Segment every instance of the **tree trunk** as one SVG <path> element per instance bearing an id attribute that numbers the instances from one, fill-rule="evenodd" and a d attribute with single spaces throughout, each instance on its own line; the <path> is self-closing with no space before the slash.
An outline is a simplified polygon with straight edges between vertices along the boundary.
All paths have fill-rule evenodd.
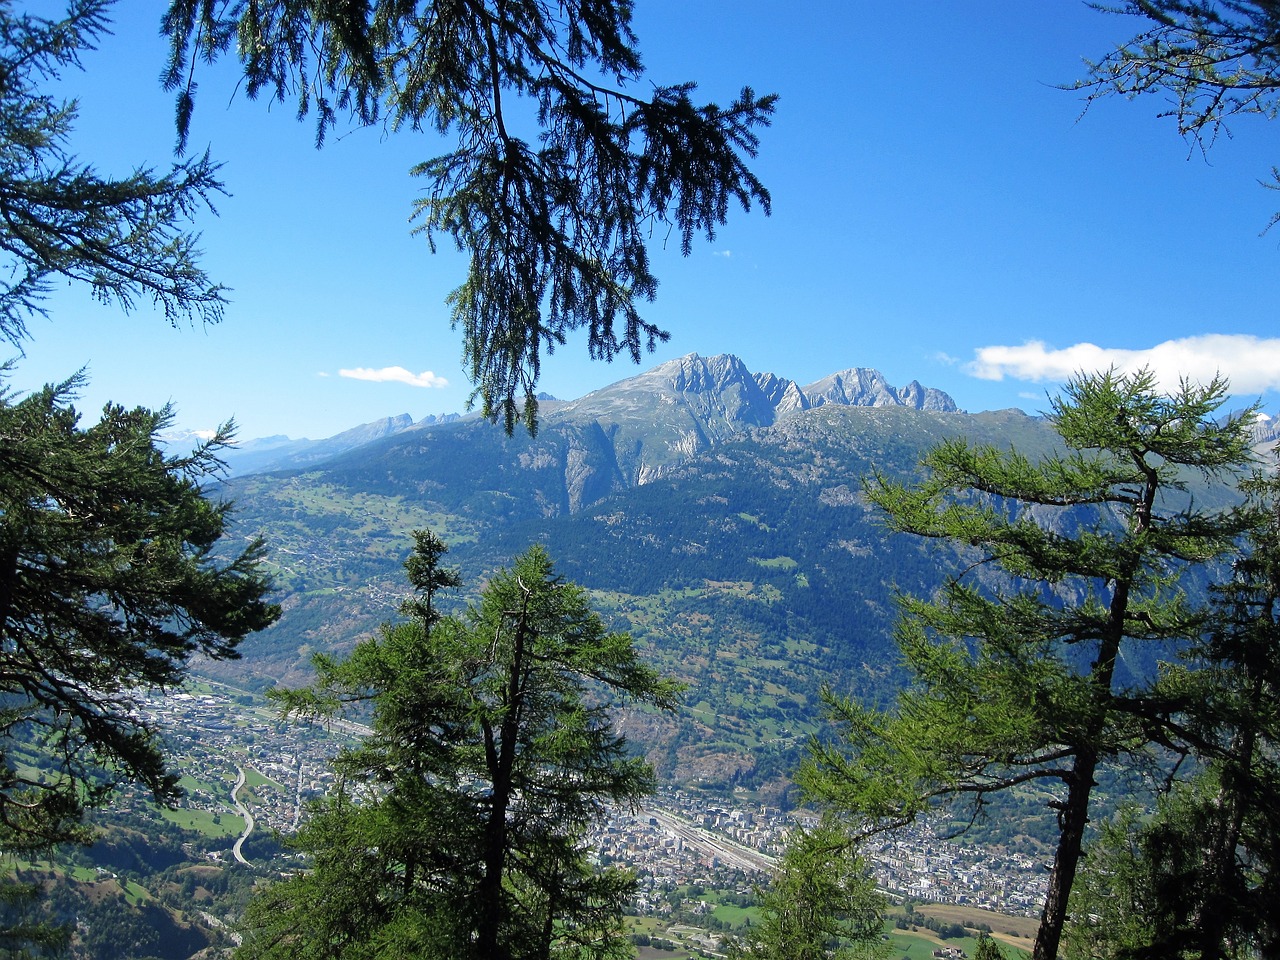
<path id="1" fill-rule="evenodd" d="M 1097 763 L 1097 752 L 1088 748 L 1078 753 L 1066 801 L 1060 811 L 1060 836 L 1040 924 L 1033 952 L 1033 960 L 1056 960 L 1062 932 L 1067 916 L 1068 901 L 1075 878 L 1081 854 L 1084 831 L 1088 821 L 1088 809 Z"/>
<path id="2" fill-rule="evenodd" d="M 1060 837 L 1040 925 L 1033 951 L 1033 960 L 1057 960 L 1059 946 L 1066 919 L 1070 893 L 1074 883 L 1082 850 L 1084 832 L 1089 819 L 1089 804 L 1100 754 L 1098 746 L 1110 713 L 1114 672 L 1124 632 L 1132 582 L 1136 574 L 1136 564 L 1117 579 L 1109 609 L 1109 624 L 1090 672 L 1090 683 L 1094 699 L 1092 716 L 1076 750 L 1076 758 L 1066 800 L 1059 812 Z M 1135 510 L 1133 532 L 1140 535 L 1149 525 L 1150 507 L 1156 487 L 1153 479 L 1148 485 L 1144 502 Z"/>
<path id="3" fill-rule="evenodd" d="M 485 874 L 478 888 L 481 924 L 478 933 L 479 955 L 486 960 L 504 960 L 510 956 L 510 947 L 500 936 L 506 920 L 503 888 L 508 838 L 507 815 L 515 790 L 513 777 L 522 715 L 526 644 L 531 640 L 528 624 L 528 594 L 527 590 L 513 632 L 509 661 L 503 665 L 508 672 L 496 744 L 493 730 L 486 725 L 486 750 L 492 786 L 491 803 L 486 831 Z"/>

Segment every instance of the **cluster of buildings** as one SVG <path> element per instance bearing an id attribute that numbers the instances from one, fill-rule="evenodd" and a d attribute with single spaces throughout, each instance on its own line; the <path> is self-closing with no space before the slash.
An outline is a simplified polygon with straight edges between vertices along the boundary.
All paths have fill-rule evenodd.
<path id="1" fill-rule="evenodd" d="M 1048 886 L 1048 872 L 1042 862 L 1020 853 L 995 854 L 985 849 L 963 846 L 937 838 L 926 825 L 917 825 L 881 837 L 867 849 L 880 886 L 892 893 L 922 901 L 963 904 L 1014 915 L 1037 915 L 1043 905 Z"/>
<path id="2" fill-rule="evenodd" d="M 139 699 L 141 714 L 163 730 L 172 757 L 199 783 L 227 783 L 226 792 L 216 796 L 197 789 L 190 792 L 188 803 L 223 814 L 231 809 L 230 787 L 237 764 L 256 772 L 271 782 L 253 788 L 249 806 L 259 826 L 288 833 L 296 827 L 307 799 L 324 793 L 333 782 L 329 763 L 339 739 L 354 732 L 278 721 L 268 708 L 248 706 L 215 690 L 209 692 L 156 695 Z M 655 905 L 664 892 L 689 883 L 717 886 L 759 882 L 772 871 L 784 850 L 788 834 L 803 818 L 769 806 L 745 805 L 667 787 L 639 811 L 617 810 L 590 838 L 601 862 L 629 865 L 641 875 L 642 908 Z M 924 825 L 883 836 L 865 848 L 882 889 L 915 900 L 964 904 L 1011 914 L 1037 913 L 1048 887 L 1044 864 L 1020 853 L 994 853 L 939 839 Z"/>
<path id="3" fill-rule="evenodd" d="M 678 790 L 664 790 L 643 812 L 617 814 L 592 837 L 604 862 L 624 862 L 643 872 L 659 890 L 678 884 L 698 883 L 720 886 L 737 874 L 769 874 L 783 853 L 788 835 L 797 823 L 813 825 L 804 815 L 796 816 L 771 807 L 736 807 Z M 1043 863 L 1020 853 L 997 853 L 940 839 L 926 825 L 920 825 L 872 840 L 863 847 L 880 887 L 892 894 L 921 901 L 962 904 L 1009 914 L 1037 914 L 1043 904 L 1049 877 Z"/>
<path id="4" fill-rule="evenodd" d="M 213 689 L 207 692 L 135 694 L 139 715 L 163 733 L 167 753 L 174 766 L 187 774 L 185 806 L 220 814 L 233 811 L 231 792 L 238 765 L 255 771 L 270 783 L 250 787 L 252 797 L 249 804 L 258 827 L 288 833 L 297 828 L 306 800 L 324 794 L 334 781 L 329 761 L 336 752 L 338 742 L 333 733 L 310 725 L 281 722 L 269 708 L 247 706 Z"/>

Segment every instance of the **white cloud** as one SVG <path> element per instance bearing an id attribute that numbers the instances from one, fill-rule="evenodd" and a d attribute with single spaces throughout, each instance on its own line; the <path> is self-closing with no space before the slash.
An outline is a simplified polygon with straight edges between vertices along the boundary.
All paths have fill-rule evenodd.
<path id="1" fill-rule="evenodd" d="M 1080 343 L 1061 349 L 1051 348 L 1042 341 L 1030 341 L 1019 346 L 988 346 L 975 349 L 975 359 L 964 366 L 966 371 L 977 378 L 998 381 L 1007 378 L 1039 382 L 1063 381 L 1080 372 L 1098 372 L 1113 367 L 1122 372 L 1131 372 L 1143 367 L 1151 368 L 1165 389 L 1175 388 L 1182 377 L 1205 384 L 1219 373 L 1229 378 L 1232 392 L 1249 394 L 1280 389 L 1280 338 L 1261 338 L 1250 335 L 1209 334 L 1162 342 L 1150 348 L 1138 350 L 1107 348 L 1090 343 Z"/>
<path id="2" fill-rule="evenodd" d="M 338 372 L 340 377 L 377 382 L 398 382 L 417 387 L 428 388 L 442 388 L 448 386 L 448 381 L 428 370 L 415 374 L 400 366 L 393 366 L 378 369 L 366 368 L 340 369 Z"/>
<path id="3" fill-rule="evenodd" d="M 712 251 L 713 256 L 721 257 L 729 260 L 732 256 L 732 251 L 728 249 L 718 251 Z"/>

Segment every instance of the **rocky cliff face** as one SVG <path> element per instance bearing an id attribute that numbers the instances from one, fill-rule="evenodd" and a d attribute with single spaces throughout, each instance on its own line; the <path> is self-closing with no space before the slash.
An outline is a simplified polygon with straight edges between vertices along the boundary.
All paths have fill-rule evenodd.
<path id="1" fill-rule="evenodd" d="M 951 397 L 942 391 L 923 387 L 917 380 L 900 389 L 890 386 L 881 373 L 873 368 L 852 368 L 828 376 L 803 388 L 802 392 L 812 408 L 829 403 L 842 405 L 878 407 L 897 406 L 942 412 L 954 412 L 958 409 Z"/>
<path id="2" fill-rule="evenodd" d="M 413 423 L 407 415 L 381 420 L 289 452 L 287 459 L 259 469 L 331 469 L 360 483 L 380 483 L 375 474 L 411 496 L 436 486 L 439 475 L 456 475 L 464 463 L 490 463 L 490 470 L 478 470 L 468 484 L 472 495 L 502 497 L 497 488 L 516 479 L 526 496 L 511 503 L 514 513 L 534 510 L 544 516 L 576 513 L 613 493 L 660 479 L 702 453 L 752 432 L 786 429 L 785 424 L 815 415 L 817 407 L 894 407 L 944 412 L 957 410 L 947 394 L 912 383 L 900 389 L 892 387 L 876 369 L 850 368 L 805 387 L 771 373 L 754 374 L 737 356 L 689 354 L 569 402 L 556 401 L 543 404 L 539 435 L 504 437 L 500 428 L 475 417 Z"/>
<path id="3" fill-rule="evenodd" d="M 545 417 L 543 429 L 555 429 L 558 424 L 587 421 L 598 423 L 613 447 L 619 474 L 627 484 L 645 483 L 665 474 L 671 467 L 747 429 L 769 426 L 775 419 L 775 406 L 740 359 L 729 354 L 706 358 L 693 354 L 674 360 L 560 406 Z"/>
<path id="4" fill-rule="evenodd" d="M 915 381 L 897 390 L 876 369 L 851 368 L 801 388 L 796 382 L 771 373 L 753 374 L 737 356 L 688 354 L 548 411 L 543 429 L 553 429 L 559 423 L 589 420 L 598 423 L 612 445 L 618 475 L 624 484 L 644 484 L 665 475 L 680 464 L 722 442 L 751 430 L 768 429 L 781 419 L 824 405 L 898 407 L 945 412 L 957 411 L 954 401 L 942 391 L 924 387 Z"/>
<path id="5" fill-rule="evenodd" d="M 1253 424 L 1254 450 L 1270 470 L 1276 469 L 1277 450 L 1280 446 L 1280 418 L 1273 417 L 1259 412 Z"/>

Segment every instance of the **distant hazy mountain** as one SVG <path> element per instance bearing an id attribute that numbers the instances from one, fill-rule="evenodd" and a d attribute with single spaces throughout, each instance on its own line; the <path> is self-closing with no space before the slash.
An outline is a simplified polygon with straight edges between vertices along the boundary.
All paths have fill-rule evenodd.
<path id="1" fill-rule="evenodd" d="M 372 442 L 417 426 L 427 426 L 458 419 L 457 413 L 441 417 L 429 416 L 415 423 L 408 414 L 401 414 L 357 426 L 324 440 L 294 439 L 281 435 L 249 440 L 227 449 L 222 455 L 231 476 L 268 471 L 295 469 L 319 462 Z"/>

